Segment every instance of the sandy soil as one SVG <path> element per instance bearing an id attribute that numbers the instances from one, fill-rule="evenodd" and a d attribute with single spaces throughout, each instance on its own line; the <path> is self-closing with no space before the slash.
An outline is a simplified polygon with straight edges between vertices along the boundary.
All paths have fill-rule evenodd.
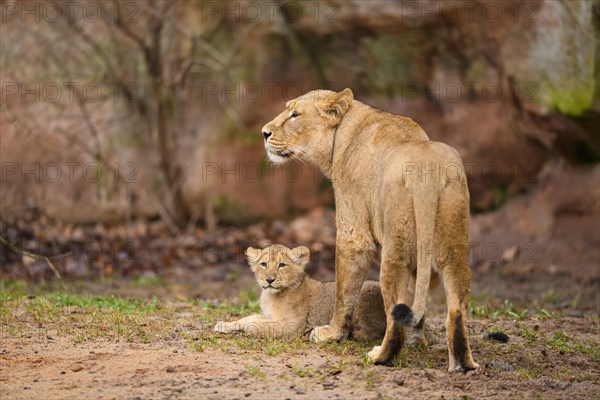
<path id="1" fill-rule="evenodd" d="M 509 345 L 486 341 L 482 337 L 488 326 L 487 321 L 473 321 L 474 356 L 482 365 L 482 369 L 465 375 L 445 372 L 445 365 L 436 365 L 431 368 L 411 368 L 410 356 L 418 356 L 413 348 L 408 350 L 408 368 L 366 366 L 356 357 L 333 355 L 316 346 L 302 354 L 267 356 L 257 351 L 221 350 L 190 351 L 185 342 L 174 340 L 143 344 L 101 342 L 76 344 L 64 338 L 36 337 L 3 340 L 0 352 L 0 394 L 2 399 L 78 399 L 91 398 L 112 399 L 227 398 L 274 399 L 297 398 L 315 399 L 326 398 L 495 398 L 499 399 L 514 398 L 572 399 L 597 398 L 600 388 L 600 366 L 584 356 L 567 355 L 542 344 L 525 345 L 523 339 L 512 336 Z M 518 322 L 519 326 L 550 332 L 564 327 L 572 339 L 583 342 L 598 337 L 598 324 L 586 319 L 565 318 L 540 322 Z M 427 350 L 439 355 L 441 360 L 445 355 L 445 346 L 441 339 Z M 431 324 L 435 332 L 443 334 L 440 319 L 432 319 Z M 511 331 L 515 323 L 504 321 L 504 330 Z"/>

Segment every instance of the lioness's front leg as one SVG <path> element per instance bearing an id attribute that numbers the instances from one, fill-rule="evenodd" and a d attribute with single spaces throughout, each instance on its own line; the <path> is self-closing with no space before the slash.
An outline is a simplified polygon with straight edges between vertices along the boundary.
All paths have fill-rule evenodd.
<path id="1" fill-rule="evenodd" d="M 321 326 L 314 328 L 310 335 L 310 341 L 317 342 L 346 339 L 349 333 L 351 321 L 355 306 L 358 302 L 362 285 L 364 281 L 371 257 L 374 251 L 374 246 L 366 245 L 364 241 L 361 243 L 355 237 L 350 240 L 339 240 L 336 249 L 336 271 L 335 275 L 336 289 L 336 297 L 333 315 L 332 319 L 329 325 Z"/>

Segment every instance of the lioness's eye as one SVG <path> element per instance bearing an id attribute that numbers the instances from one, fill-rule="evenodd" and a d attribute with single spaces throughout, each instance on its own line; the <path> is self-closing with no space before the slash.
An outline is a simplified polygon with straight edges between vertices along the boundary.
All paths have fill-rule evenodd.
<path id="1" fill-rule="evenodd" d="M 283 263 L 279 263 L 278 266 L 279 269 L 285 268 L 286 266 L 287 265 Z"/>
<path id="2" fill-rule="evenodd" d="M 296 118 L 301 115 L 297 112 L 295 111 L 291 114 L 290 118 Z"/>
<path id="3" fill-rule="evenodd" d="M 267 263 L 265 262 L 261 262 L 261 266 L 265 268 L 267 267 Z"/>

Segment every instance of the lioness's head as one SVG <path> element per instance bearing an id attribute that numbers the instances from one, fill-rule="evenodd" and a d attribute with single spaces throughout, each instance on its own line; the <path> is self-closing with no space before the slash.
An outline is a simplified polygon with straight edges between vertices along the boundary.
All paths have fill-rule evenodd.
<path id="1" fill-rule="evenodd" d="M 262 250 L 249 247 L 246 251 L 247 258 L 252 271 L 255 273 L 257 281 L 263 290 L 277 292 L 298 287 L 302 282 L 305 275 L 304 268 L 308 262 L 310 257 L 310 252 L 308 248 L 302 246 L 292 249 L 277 244 L 268 247 Z"/>
<path id="2" fill-rule="evenodd" d="M 283 163 L 292 158 L 299 157 L 319 164 L 319 158 L 325 156 L 331 152 L 335 129 L 352 104 L 353 100 L 353 92 L 348 87 L 339 93 L 327 90 L 314 90 L 286 103 L 286 109 L 261 129 L 265 142 L 265 146 L 269 159 L 275 163 Z"/>

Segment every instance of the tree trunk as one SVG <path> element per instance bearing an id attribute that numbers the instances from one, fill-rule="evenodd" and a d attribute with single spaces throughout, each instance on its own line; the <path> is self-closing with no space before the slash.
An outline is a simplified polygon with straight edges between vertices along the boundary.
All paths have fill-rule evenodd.
<path id="1" fill-rule="evenodd" d="M 156 102 L 156 121 L 160 162 L 160 167 L 166 186 L 166 207 L 172 219 L 179 228 L 184 228 L 188 219 L 188 213 L 183 199 L 182 184 L 182 170 L 175 156 L 173 134 L 171 127 L 173 110 L 169 103 L 172 97 L 168 87 L 165 87 L 165 81 L 163 77 L 163 63 L 161 47 L 161 33 L 164 26 L 161 18 L 153 18 L 151 24 L 151 43 L 144 51 L 145 59 L 152 82 L 152 87 Z"/>

